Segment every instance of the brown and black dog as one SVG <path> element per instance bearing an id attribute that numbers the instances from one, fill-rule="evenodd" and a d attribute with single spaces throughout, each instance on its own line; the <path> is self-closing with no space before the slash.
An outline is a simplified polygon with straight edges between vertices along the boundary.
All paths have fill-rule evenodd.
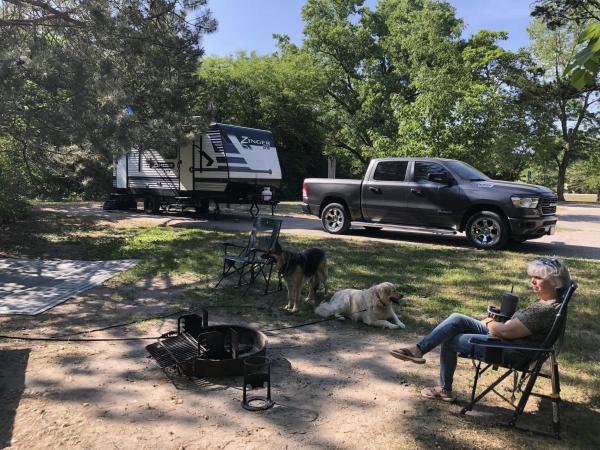
<path id="1" fill-rule="evenodd" d="M 309 288 L 309 293 L 306 300 L 316 304 L 316 293 L 320 285 L 322 285 L 326 296 L 327 292 L 327 279 L 328 273 L 326 256 L 324 251 L 318 248 L 310 248 L 302 252 L 297 253 L 283 250 L 278 241 L 272 250 L 263 255 L 268 258 L 272 258 L 275 262 L 280 276 L 284 279 L 288 292 L 288 305 L 284 308 L 296 312 L 300 309 L 301 303 L 300 298 L 301 292 L 304 282 L 308 280 Z"/>

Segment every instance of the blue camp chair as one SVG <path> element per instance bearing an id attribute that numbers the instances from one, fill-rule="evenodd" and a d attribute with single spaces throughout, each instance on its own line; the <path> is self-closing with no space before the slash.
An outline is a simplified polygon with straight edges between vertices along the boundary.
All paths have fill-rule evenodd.
<path id="1" fill-rule="evenodd" d="M 264 254 L 273 248 L 278 239 L 282 224 L 281 220 L 270 217 L 256 216 L 246 245 L 240 245 L 233 243 L 221 243 L 224 248 L 222 274 L 215 288 L 226 278 L 232 276 L 237 276 L 237 286 L 247 285 L 246 292 L 257 280 L 262 279 L 265 283 L 265 293 L 269 293 L 269 291 L 274 262 L 271 258 L 263 258 Z M 279 280 L 277 290 L 282 290 L 281 281 Z"/>
<path id="2" fill-rule="evenodd" d="M 472 346 L 471 354 L 459 356 L 472 358 L 475 371 L 470 403 L 461 410 L 461 414 L 471 411 L 476 403 L 486 396 L 489 392 L 493 392 L 512 406 L 515 410 L 507 425 L 514 428 L 549 435 L 560 440 L 560 422 L 559 407 L 561 399 L 560 393 L 559 369 L 557 360 L 564 338 L 568 307 L 571 298 L 578 285 L 572 281 L 564 293 L 562 302 L 550 331 L 542 343 L 517 343 L 505 340 L 473 337 L 468 341 Z M 517 421 L 522 414 L 531 395 L 548 399 L 552 402 L 552 433 L 517 426 Z M 479 379 L 489 368 L 496 369 L 500 367 L 507 370 L 480 393 L 476 396 Z M 552 393 L 548 395 L 532 392 L 538 378 L 544 378 L 551 379 Z M 498 391 L 496 387 L 511 374 L 513 375 L 510 399 Z M 549 358 L 550 362 L 550 374 L 542 373 L 542 367 Z M 516 397 L 520 392 L 520 398 L 516 404 Z M 485 355 L 480 359 L 473 355 Z M 521 389 L 525 383 L 525 390 Z"/>

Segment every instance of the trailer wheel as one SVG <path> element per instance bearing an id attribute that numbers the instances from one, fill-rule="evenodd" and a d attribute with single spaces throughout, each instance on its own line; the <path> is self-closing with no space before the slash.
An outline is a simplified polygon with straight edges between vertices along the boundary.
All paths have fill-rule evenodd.
<path id="1" fill-rule="evenodd" d="M 337 203 L 329 203 L 323 210 L 321 215 L 322 225 L 326 231 L 332 234 L 343 234 L 347 232 L 350 227 L 351 223 L 350 215 L 347 209 L 344 205 Z"/>
<path id="2" fill-rule="evenodd" d="M 144 200 L 144 212 L 147 214 L 158 214 L 159 212 L 160 205 L 160 201 L 159 197 L 155 196 L 147 196 Z"/>
<path id="3" fill-rule="evenodd" d="M 195 206 L 195 212 L 198 214 L 205 214 L 209 212 L 209 208 L 210 202 L 209 200 L 202 200 L 198 206 Z"/>

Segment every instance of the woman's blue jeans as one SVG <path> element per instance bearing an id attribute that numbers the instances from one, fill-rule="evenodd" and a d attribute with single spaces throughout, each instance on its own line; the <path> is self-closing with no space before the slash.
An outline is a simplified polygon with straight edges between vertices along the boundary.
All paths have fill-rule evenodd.
<path id="1" fill-rule="evenodd" d="M 474 336 L 488 335 L 488 329 L 483 323 L 470 317 L 457 313 L 453 313 L 441 323 L 418 343 L 416 344 L 424 354 L 427 353 L 437 346 L 441 344 L 440 363 L 440 386 L 447 391 L 452 391 L 453 377 L 457 363 L 457 354 L 468 357 L 473 353 L 476 358 L 484 358 L 484 350 L 480 347 L 474 347 L 467 342 Z"/>

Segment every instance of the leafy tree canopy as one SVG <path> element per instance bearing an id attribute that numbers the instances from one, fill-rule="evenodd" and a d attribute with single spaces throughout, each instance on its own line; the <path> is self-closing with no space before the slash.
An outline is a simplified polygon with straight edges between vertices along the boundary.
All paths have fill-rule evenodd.
<path id="1" fill-rule="evenodd" d="M 301 191 L 302 180 L 308 176 L 324 175 L 323 171 L 326 166 L 322 153 L 323 129 L 319 123 L 320 112 L 318 105 L 325 89 L 325 78 L 314 62 L 310 55 L 290 44 L 287 36 L 278 36 L 280 43 L 280 52 L 270 56 L 249 55 L 242 53 L 232 57 L 206 58 L 198 72 L 203 87 L 198 98 L 198 109 L 203 110 L 215 121 L 271 130 L 274 134 L 283 171 L 283 195 L 296 199 Z"/>
<path id="2" fill-rule="evenodd" d="M 145 149 L 170 145 L 184 134 L 192 110 L 193 100 L 199 85 L 195 73 L 201 52 L 200 43 L 202 34 L 214 30 L 216 23 L 204 7 L 206 0 L 179 1 L 175 0 L 104 0 L 50 2 L 27 0 L 5 0 L 0 3 L 0 134 L 6 138 L 1 150 L 8 153 L 14 163 L 26 167 L 31 181 L 47 187 L 46 181 L 63 177 L 65 171 L 75 171 L 82 164 L 94 164 L 95 155 L 105 155 L 102 162 L 105 167 L 111 155 L 135 145 Z"/>
<path id="3" fill-rule="evenodd" d="M 328 137 L 327 145 L 331 152 L 350 154 L 363 166 L 370 157 L 397 155 L 422 155 L 455 157 L 470 161 L 494 175 L 514 178 L 524 166 L 523 159 L 530 146 L 531 123 L 523 119 L 528 115 L 527 106 L 518 100 L 519 79 L 535 76 L 526 54 L 507 52 L 497 45 L 497 41 L 506 38 L 506 33 L 483 31 L 468 40 L 461 39 L 463 22 L 456 18 L 454 8 L 447 3 L 430 0 L 381 0 L 374 11 L 364 7 L 362 0 L 308 0 L 303 10 L 306 40 L 303 47 L 318 61 L 327 77 L 327 94 L 321 107 Z"/>

